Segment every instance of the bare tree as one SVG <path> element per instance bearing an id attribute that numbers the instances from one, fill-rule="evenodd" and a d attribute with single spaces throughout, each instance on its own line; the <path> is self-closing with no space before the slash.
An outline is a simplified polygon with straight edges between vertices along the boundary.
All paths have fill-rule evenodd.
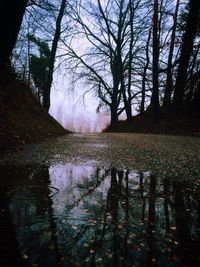
<path id="1" fill-rule="evenodd" d="M 174 49 L 176 34 L 177 21 L 178 13 L 179 8 L 180 0 L 177 0 L 176 5 L 175 12 L 173 17 L 174 21 L 172 29 L 171 39 L 169 52 L 167 68 L 167 76 L 166 85 L 165 89 L 164 96 L 163 106 L 167 106 L 168 107 L 171 103 L 172 84 L 172 61 Z"/>
<path id="2" fill-rule="evenodd" d="M 52 40 L 54 32 L 54 28 L 53 27 L 58 11 L 53 0 L 43 0 L 45 1 L 37 0 L 33 1 L 29 0 L 27 4 L 20 31 L 19 32 L 16 44 L 11 57 L 11 63 L 13 68 L 21 80 L 30 85 L 32 84 L 32 81 L 30 73 L 30 56 L 33 55 L 38 56 L 39 52 L 38 47 L 35 43 L 30 41 L 29 36 L 35 36 L 35 38 L 47 43 L 50 45 L 50 41 Z"/>
<path id="3" fill-rule="evenodd" d="M 29 36 L 33 36 L 37 39 L 39 38 L 41 42 L 49 44 L 51 48 L 49 57 L 49 61 L 48 65 L 44 71 L 45 72 L 40 74 L 44 76 L 44 80 L 45 86 L 43 86 L 43 99 L 42 103 L 45 109 L 48 111 L 50 106 L 50 94 L 53 77 L 54 67 L 56 59 L 56 54 L 60 37 L 61 32 L 62 34 L 61 26 L 62 20 L 65 14 L 66 0 L 60 1 L 60 6 L 52 0 L 47 0 L 43 1 L 39 0 L 29 0 L 26 11 L 25 16 L 20 34 L 17 45 L 14 52 L 14 56 L 12 61 L 15 69 L 19 76 L 21 78 L 26 82 L 32 82 L 33 86 L 33 91 L 35 91 L 35 87 L 33 79 L 31 79 L 30 70 L 30 57 L 34 55 L 37 57 L 39 52 L 38 51 L 38 46 L 33 44 L 35 42 L 30 43 Z M 55 23 L 55 29 L 53 28 Z"/>
<path id="4" fill-rule="evenodd" d="M 190 57 L 193 49 L 193 45 L 194 41 L 197 31 L 199 14 L 200 10 L 200 1 L 190 0 L 189 5 L 189 11 L 187 19 L 186 27 L 185 32 L 183 38 L 181 51 L 180 58 L 180 62 L 178 67 L 178 71 L 176 81 L 174 93 L 173 102 L 174 109 L 178 109 L 182 103 L 187 79 L 187 73 Z"/>
<path id="5" fill-rule="evenodd" d="M 50 54 L 48 71 L 46 85 L 44 90 L 43 99 L 43 104 L 44 108 L 48 111 L 50 106 L 50 95 L 51 87 L 53 79 L 54 65 L 55 63 L 56 53 L 61 32 L 61 24 L 65 9 L 66 4 L 66 0 L 62 0 L 59 11 L 58 16 L 56 20 L 56 27 L 51 50 Z"/>
<path id="6" fill-rule="evenodd" d="M 153 117 L 155 122 L 159 120 L 160 115 L 159 96 L 159 88 L 158 71 L 159 53 L 159 46 L 158 27 L 158 0 L 154 0 L 154 6 L 153 25 L 153 88 L 151 100 L 151 104 L 153 113 Z"/>
<path id="7" fill-rule="evenodd" d="M 145 103 L 146 91 L 146 87 L 147 73 L 150 61 L 149 52 L 149 48 L 151 37 L 152 27 L 149 28 L 149 29 L 147 41 L 145 52 L 146 59 L 145 57 L 146 62 L 144 68 L 142 80 L 142 94 L 141 99 L 140 112 L 143 113 L 144 113 L 145 109 Z"/>
<path id="8" fill-rule="evenodd" d="M 67 53 L 63 55 L 68 57 L 68 67 L 77 72 L 79 78 L 85 78 L 91 86 L 91 89 L 95 89 L 101 101 L 110 108 L 111 118 L 111 124 L 113 125 L 117 123 L 120 114 L 125 111 L 129 122 L 132 118 L 132 101 L 136 95 L 133 91 L 134 86 L 133 81 L 133 70 L 136 64 L 137 55 L 141 49 L 141 44 L 138 43 L 139 36 L 141 36 L 143 29 L 141 25 L 147 18 L 138 13 L 143 7 L 145 1 L 139 0 L 115 0 L 104 2 L 98 0 L 96 5 L 92 2 L 74 4 L 70 6 L 70 15 L 72 20 L 76 24 L 72 39 L 70 43 L 63 41 L 67 48 Z M 75 40 L 81 41 L 77 38 L 82 38 L 83 46 L 76 49 Z M 84 42 L 88 49 L 84 49 Z"/>

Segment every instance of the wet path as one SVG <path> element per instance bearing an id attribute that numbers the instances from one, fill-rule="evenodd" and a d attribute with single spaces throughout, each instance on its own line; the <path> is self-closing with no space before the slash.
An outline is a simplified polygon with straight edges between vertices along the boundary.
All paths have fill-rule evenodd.
<path id="1" fill-rule="evenodd" d="M 165 266 L 200 266 L 200 260 L 199 250 L 200 242 L 200 138 L 127 134 L 102 134 L 100 135 L 73 135 L 60 138 L 56 140 L 38 145 L 26 145 L 21 152 L 6 155 L 1 159 L 0 210 L 0 230 L 1 234 L 0 249 L 0 266 L 36 266 L 46 267 L 63 266 Z"/>

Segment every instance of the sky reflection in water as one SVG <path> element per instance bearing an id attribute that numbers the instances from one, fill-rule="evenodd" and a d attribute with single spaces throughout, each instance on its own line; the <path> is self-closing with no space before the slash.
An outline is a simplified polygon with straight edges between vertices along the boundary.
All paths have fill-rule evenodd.
<path id="1" fill-rule="evenodd" d="M 49 168 L 41 166 L 11 167 L 3 170 L 4 178 L 1 188 L 1 201 L 0 228 L 3 235 L 1 242 L 1 255 L 4 255 L 4 260 L 1 266 L 31 266 L 35 267 L 76 266 L 198 266 L 200 262 L 199 250 L 200 240 L 200 220 L 199 185 L 193 182 L 188 182 L 181 177 L 177 180 L 156 176 L 150 173 L 139 173 L 135 171 L 98 168 L 90 166 L 76 166 L 68 164 L 65 165 L 56 165 Z"/>

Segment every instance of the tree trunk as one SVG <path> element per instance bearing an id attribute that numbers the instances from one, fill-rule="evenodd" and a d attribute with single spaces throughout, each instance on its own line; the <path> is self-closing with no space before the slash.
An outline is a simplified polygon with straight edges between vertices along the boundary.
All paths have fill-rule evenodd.
<path id="1" fill-rule="evenodd" d="M 142 96 L 140 109 L 140 113 L 144 113 L 145 98 L 146 88 L 146 80 L 147 72 L 150 60 L 149 57 L 149 45 L 151 37 L 151 32 L 152 28 L 150 27 L 148 35 L 147 43 L 146 48 L 146 63 L 144 67 L 144 71 L 142 81 Z"/>
<path id="2" fill-rule="evenodd" d="M 127 121 L 130 123 L 132 120 L 132 113 L 131 102 L 128 96 L 128 99 L 126 95 L 126 90 L 124 82 L 124 80 L 122 80 L 121 88 L 123 96 L 124 105 L 127 118 Z"/>
<path id="3" fill-rule="evenodd" d="M 133 27 L 134 19 L 134 2 L 131 0 L 130 0 L 130 4 L 129 2 L 130 8 L 130 34 L 131 34 L 130 38 L 129 53 L 128 70 L 128 82 L 127 91 L 128 95 L 126 112 L 127 114 L 127 118 L 128 122 L 131 122 L 132 120 L 132 96 L 131 92 L 132 78 L 132 71 L 133 55 L 133 51 L 134 33 L 134 25 Z"/>
<path id="4" fill-rule="evenodd" d="M 56 22 L 56 26 L 55 33 L 52 45 L 49 62 L 49 69 L 48 71 L 46 84 L 43 97 L 43 104 L 44 108 L 48 111 L 50 106 L 50 97 L 51 87 L 53 79 L 54 66 L 57 48 L 60 36 L 61 30 L 61 22 L 63 17 L 66 4 L 66 0 L 62 0 L 62 1 L 59 12 Z"/>
<path id="5" fill-rule="evenodd" d="M 153 113 L 153 118 L 154 122 L 157 122 L 159 120 L 160 116 L 159 97 L 159 89 L 158 74 L 158 70 L 159 52 L 159 48 L 158 29 L 158 0 L 154 0 L 154 6 L 153 25 L 153 88 L 151 100 L 151 105 Z"/>
<path id="6" fill-rule="evenodd" d="M 175 38 L 177 24 L 177 20 L 179 5 L 180 0 L 177 0 L 176 9 L 175 8 L 174 18 L 174 22 L 172 30 L 171 40 L 169 54 L 168 60 L 167 73 L 167 77 L 165 90 L 164 97 L 163 105 L 164 107 L 168 107 L 171 103 L 172 84 L 172 61 L 174 48 Z"/>
<path id="7" fill-rule="evenodd" d="M 192 62 L 191 63 L 191 67 L 189 71 L 187 83 L 187 91 L 189 90 L 189 92 L 187 92 L 186 98 L 185 100 L 188 102 L 192 100 L 192 98 L 195 98 L 195 91 L 199 91 L 197 90 L 195 90 L 195 86 L 196 86 L 198 82 L 198 78 L 196 77 L 199 77 L 198 71 L 195 73 L 194 74 L 195 67 L 197 63 L 199 50 L 200 48 L 200 44 L 199 44 L 193 56 Z"/>
<path id="8" fill-rule="evenodd" d="M 118 63 L 120 67 L 119 73 L 120 77 L 120 80 L 121 88 L 120 88 L 122 92 L 123 100 L 126 114 L 127 118 L 127 121 L 130 123 L 132 120 L 132 112 L 131 99 L 131 95 L 129 86 L 129 84 L 127 89 L 128 97 L 126 94 L 126 88 L 124 78 L 124 74 L 123 65 L 121 57 L 121 55 L 120 53 L 120 58 Z M 121 51 L 119 52 L 121 53 Z"/>
<path id="9" fill-rule="evenodd" d="M 28 0 L 12 1 L 14 0 L 4 0 L 0 1 L 0 70 L 4 69 L 5 68 L 9 65 L 9 60 L 13 49 L 15 45 L 22 21 L 26 6 Z"/>
<path id="10" fill-rule="evenodd" d="M 192 0 L 190 0 L 189 7 L 189 11 L 187 19 L 186 30 L 183 39 L 180 57 L 180 61 L 178 69 L 173 100 L 173 106 L 175 110 L 178 110 L 183 100 L 184 93 L 187 79 L 187 71 L 189 63 L 191 52 L 192 54 L 194 40 L 197 32 L 198 21 L 200 8 L 200 1 Z"/>
<path id="11" fill-rule="evenodd" d="M 112 100 L 112 103 L 110 107 L 111 115 L 111 120 L 110 125 L 113 126 L 117 124 L 118 122 L 117 106 L 117 105 L 114 100 L 113 102 Z"/>

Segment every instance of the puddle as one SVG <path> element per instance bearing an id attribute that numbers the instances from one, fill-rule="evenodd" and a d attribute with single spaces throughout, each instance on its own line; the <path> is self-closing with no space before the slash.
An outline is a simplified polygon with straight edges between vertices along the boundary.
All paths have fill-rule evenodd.
<path id="1" fill-rule="evenodd" d="M 141 172 L 125 169 L 118 170 L 86 165 L 73 165 L 69 163 L 53 165 L 49 167 L 43 166 L 31 166 L 1 167 L 1 172 L 3 176 L 0 189 L 0 229 L 1 233 L 0 256 L 4 255 L 1 266 L 31 266 L 35 267 L 74 266 L 158 266 L 166 267 L 199 266 L 200 262 L 199 248 L 200 244 L 200 192 L 198 182 L 188 181 L 182 177 L 176 178 L 154 176 L 151 172 Z"/>

